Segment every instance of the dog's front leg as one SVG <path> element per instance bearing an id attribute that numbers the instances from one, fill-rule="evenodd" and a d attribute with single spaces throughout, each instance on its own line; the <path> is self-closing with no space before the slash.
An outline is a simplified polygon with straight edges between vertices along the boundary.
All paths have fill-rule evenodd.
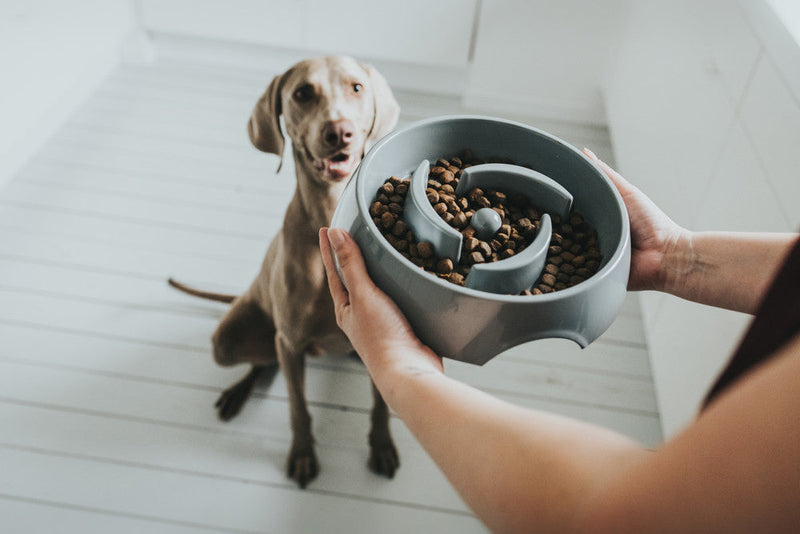
<path id="1" fill-rule="evenodd" d="M 292 445 L 287 460 L 287 473 L 302 489 L 317 476 L 319 469 L 318 462 L 314 451 L 313 438 L 311 431 L 311 418 L 307 408 L 304 392 L 305 359 L 303 349 L 299 350 L 290 344 L 280 333 L 276 338 L 276 346 L 280 367 L 284 373 L 286 381 L 290 406 L 290 414 L 293 437 Z"/>
<path id="2" fill-rule="evenodd" d="M 388 407 L 373 381 L 372 388 L 374 402 L 371 417 L 371 427 L 369 435 L 370 455 L 368 465 L 373 472 L 392 478 L 399 465 L 399 457 L 391 436 L 389 426 L 389 412 Z"/>

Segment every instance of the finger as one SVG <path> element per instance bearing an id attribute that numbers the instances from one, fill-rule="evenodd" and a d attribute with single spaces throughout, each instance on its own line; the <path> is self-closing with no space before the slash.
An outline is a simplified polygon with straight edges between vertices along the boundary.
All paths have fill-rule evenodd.
<path id="1" fill-rule="evenodd" d="M 346 306 L 349 302 L 349 296 L 336 270 L 334 261 L 332 257 L 328 234 L 328 228 L 321 228 L 319 234 L 319 244 L 321 253 L 327 276 L 329 289 L 336 308 Z"/>
<path id="2" fill-rule="evenodd" d="M 358 246 L 349 234 L 343 230 L 338 228 L 331 228 L 328 232 L 328 238 L 339 264 L 343 278 L 343 282 L 350 294 L 354 296 L 361 292 L 371 290 L 374 286 L 367 272 L 362 255 Z"/>

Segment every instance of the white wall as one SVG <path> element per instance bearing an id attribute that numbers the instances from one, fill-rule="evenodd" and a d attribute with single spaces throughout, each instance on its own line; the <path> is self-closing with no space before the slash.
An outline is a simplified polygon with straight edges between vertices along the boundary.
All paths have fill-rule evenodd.
<path id="1" fill-rule="evenodd" d="M 604 85 L 607 111 L 618 168 L 680 224 L 698 230 L 791 231 L 800 227 L 800 112 L 800 103 L 752 24 L 752 20 L 734 0 L 650 0 L 633 3 L 620 49 Z M 644 294 L 641 300 L 665 435 L 674 433 L 694 417 L 700 400 L 737 343 L 750 317 L 699 305 L 661 294 Z"/>
<path id="2" fill-rule="evenodd" d="M 405 0 L 401 1 L 325 0 L 227 0 L 223 2 L 188 0 L 141 0 L 144 27 L 150 31 L 202 37 L 334 54 L 350 54 L 372 58 L 430 65 L 466 66 L 468 58 L 476 0 Z"/>
<path id="3" fill-rule="evenodd" d="M 134 18 L 129 0 L 6 0 L 0 4 L 0 71 L 3 79 L 0 98 L 0 187 L 8 180 L 91 92 L 118 60 L 120 46 L 132 29 Z"/>
<path id="4" fill-rule="evenodd" d="M 523 111 L 526 115 L 592 124 L 606 124 L 601 91 L 601 80 L 617 45 L 617 38 L 625 22 L 631 0 L 605 0 L 601 2 L 590 0 L 482 0 L 473 58 L 464 97 L 467 106 L 506 111 Z"/>
<path id="5" fill-rule="evenodd" d="M 231 0 L 222 3 L 192 0 L 141 0 L 144 26 L 149 32 L 196 37 L 210 37 L 224 41 L 257 44 L 309 53 L 346 53 L 377 63 L 393 87 L 458 95 L 471 108 L 589 124 L 605 124 L 600 84 L 630 0 L 480 0 L 375 0 L 367 3 L 360 0 L 299 0 L 291 3 L 278 0 Z"/>

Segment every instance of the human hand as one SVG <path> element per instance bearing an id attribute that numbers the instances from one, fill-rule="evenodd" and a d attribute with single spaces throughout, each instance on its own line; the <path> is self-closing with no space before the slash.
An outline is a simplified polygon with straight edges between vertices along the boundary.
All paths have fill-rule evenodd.
<path id="1" fill-rule="evenodd" d="M 690 239 L 689 232 L 675 223 L 643 193 L 585 147 L 584 153 L 600 167 L 613 183 L 621 195 L 630 218 L 632 254 L 628 289 L 633 290 L 653 289 L 662 291 L 668 289 L 671 268 L 667 264 L 670 259 L 680 255 L 679 250 L 685 249 L 685 243 Z"/>
<path id="2" fill-rule="evenodd" d="M 350 340 L 354 348 L 366 365 L 376 384 L 387 371 L 418 372 L 443 372 L 442 360 L 418 339 L 400 310 L 392 300 L 372 282 L 368 274 L 359 248 L 347 232 L 336 228 L 321 228 L 319 235 L 320 248 L 328 280 L 329 287 L 334 304 L 337 323 Z M 336 254 L 344 281 L 338 277 L 331 251 Z"/>

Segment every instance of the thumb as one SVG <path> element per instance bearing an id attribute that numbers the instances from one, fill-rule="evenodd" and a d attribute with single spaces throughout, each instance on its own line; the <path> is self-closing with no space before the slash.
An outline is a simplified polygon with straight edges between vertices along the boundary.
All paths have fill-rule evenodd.
<path id="1" fill-rule="evenodd" d="M 330 228 L 328 231 L 328 238 L 340 269 L 344 284 L 348 293 L 353 296 L 372 286 L 372 283 L 368 275 L 364 261 L 358 246 L 349 234 L 345 231 L 339 228 Z"/>

